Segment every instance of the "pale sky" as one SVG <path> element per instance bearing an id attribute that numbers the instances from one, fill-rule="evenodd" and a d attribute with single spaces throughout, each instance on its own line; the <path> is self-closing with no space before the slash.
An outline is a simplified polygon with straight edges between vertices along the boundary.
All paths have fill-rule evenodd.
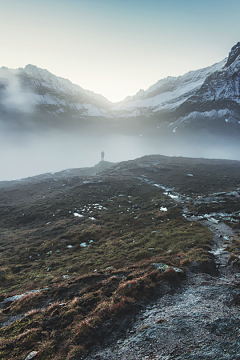
<path id="1" fill-rule="evenodd" d="M 240 0 L 203 0 L 199 1 L 185 0 L 72 0 L 0 0 L 1 18 L 0 24 L 1 46 L 0 67 L 17 68 L 32 64 L 47 70 L 56 75 L 67 79 L 85 89 L 93 91 L 106 97 L 113 102 L 123 100 L 126 96 L 135 94 L 141 88 L 145 90 L 164 77 L 181 75 L 189 71 L 209 66 L 227 57 L 231 47 L 240 41 Z"/>

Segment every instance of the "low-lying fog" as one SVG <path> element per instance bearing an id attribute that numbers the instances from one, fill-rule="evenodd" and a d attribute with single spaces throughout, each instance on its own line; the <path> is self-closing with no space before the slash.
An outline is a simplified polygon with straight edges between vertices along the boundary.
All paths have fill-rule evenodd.
<path id="1" fill-rule="evenodd" d="M 105 161 L 117 162 L 134 159 L 145 155 L 158 154 L 172 156 L 201 157 L 210 158 L 219 158 L 240 160 L 240 153 L 233 144 L 224 146 L 217 141 L 214 145 L 207 146 L 199 143 L 191 144 L 187 142 L 178 143 L 174 141 L 152 139 L 148 139 L 143 136 L 135 136 L 135 137 L 115 135 L 109 136 L 92 136 L 78 132 L 79 133 L 47 132 L 39 132 L 38 134 L 28 133 L 14 133 L 1 131 L 0 136 L 0 181 L 18 179 L 48 172 L 55 172 L 70 168 L 89 167 L 96 165 L 101 159 L 101 151 L 105 151 Z"/>

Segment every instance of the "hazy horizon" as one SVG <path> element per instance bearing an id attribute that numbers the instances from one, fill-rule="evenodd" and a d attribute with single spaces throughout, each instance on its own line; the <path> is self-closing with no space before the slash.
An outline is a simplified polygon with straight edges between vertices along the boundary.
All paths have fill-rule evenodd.
<path id="1" fill-rule="evenodd" d="M 185 0 L 180 3 L 175 0 L 167 2 L 154 0 L 146 1 L 141 1 L 132 0 L 125 2 L 118 0 L 67 0 L 46 2 L 46 0 L 10 0 L 3 3 L 1 9 L 2 18 L 0 27 L 4 36 L 1 43 L 1 54 L 0 67 L 4 66 L 15 69 L 31 64 L 47 70 L 56 75 L 67 79 L 83 88 L 102 95 L 114 102 L 121 101 L 127 96 L 136 94 L 141 88 L 145 90 L 159 80 L 169 76 L 177 76 L 182 75 L 189 71 L 206 67 L 218 62 L 227 57 L 231 47 L 239 41 L 239 27 L 238 15 L 240 8 L 240 3 L 235 0 L 231 0 L 227 3 L 214 0 L 210 1 L 192 2 Z"/>
<path id="2" fill-rule="evenodd" d="M 23 68 L 30 63 L 57 76 L 67 79 L 85 89 L 102 95 L 112 102 L 117 102 L 135 94 L 141 89 L 145 90 L 160 80 L 169 76 L 180 76 L 190 71 L 205 68 L 221 61 L 227 57 L 232 47 L 239 41 L 240 25 L 239 18 L 240 2 L 236 0 L 222 1 L 216 0 L 196 2 L 171 0 L 167 2 L 162 0 L 60 0 L 13 0 L 5 1 L 1 0 L 1 22 L 0 27 L 2 31 L 0 68 L 5 67 L 12 69 Z M 164 126 L 159 129 L 159 122 L 167 122 L 171 117 L 153 119 L 153 126 L 146 130 L 149 118 L 139 120 L 136 127 L 133 116 L 129 122 L 121 116 L 116 133 L 114 126 L 106 122 L 101 129 L 94 126 L 101 123 L 91 117 L 90 127 L 93 134 L 83 134 L 82 129 L 87 129 L 86 123 L 81 124 L 76 117 L 63 112 L 59 118 L 49 111 L 44 100 L 39 104 L 45 106 L 41 116 L 35 96 L 34 80 L 26 91 L 20 88 L 20 82 L 10 74 L 7 86 L 2 85 L 0 103 L 0 181 L 18 179 L 43 173 L 60 171 L 64 169 L 93 166 L 100 161 L 100 154 L 103 149 L 106 155 L 106 161 L 117 162 L 152 154 L 178 156 L 240 159 L 238 144 L 230 141 L 225 143 L 215 135 L 212 142 L 200 143 L 190 138 L 186 141 L 177 142 L 174 136 L 170 142 L 161 132 Z M 79 120 L 83 114 L 88 114 L 88 108 L 79 111 Z M 150 132 L 159 139 L 154 139 L 147 136 Z M 225 126 L 229 118 L 222 118 Z M 234 127 L 229 132 L 235 136 Z M 127 121 L 123 126 L 122 119 Z M 169 132 L 175 131 L 169 127 Z M 177 135 L 181 136 L 181 129 Z"/>
<path id="3" fill-rule="evenodd" d="M 233 141 L 231 144 L 220 141 L 217 136 L 215 141 L 210 143 L 197 142 L 194 140 L 189 139 L 189 143 L 182 141 L 177 142 L 162 138 L 157 139 L 147 137 L 133 136 L 127 136 L 114 134 L 111 136 L 99 136 L 82 132 L 82 133 L 58 131 L 53 131 L 33 133 L 1 132 L 0 137 L 0 152 L 2 155 L 0 158 L 0 181 L 5 181 L 16 180 L 45 173 L 52 173 L 72 168 L 92 167 L 101 161 L 101 151 L 105 151 L 105 160 L 113 163 L 135 159 L 147 155 L 159 155 L 173 156 L 213 158 L 236 160 L 240 160 L 240 155 L 239 148 Z"/>

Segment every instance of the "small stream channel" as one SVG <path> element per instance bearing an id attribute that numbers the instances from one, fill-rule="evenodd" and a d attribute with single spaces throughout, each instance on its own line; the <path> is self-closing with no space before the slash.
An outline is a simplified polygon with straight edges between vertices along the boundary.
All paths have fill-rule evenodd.
<path id="1" fill-rule="evenodd" d="M 165 290 L 165 295 L 147 306 L 138 316 L 132 328 L 128 330 L 126 336 L 115 343 L 87 357 L 87 359 L 110 360 L 151 360 L 155 359 L 168 360 L 172 359 L 181 360 L 187 359 L 196 360 L 235 360 L 240 359 L 240 306 L 240 290 L 235 285 L 240 282 L 240 275 L 228 262 L 230 253 L 226 251 L 226 247 L 230 244 L 235 232 L 221 220 L 213 221 L 211 217 L 207 219 L 189 214 L 182 196 L 167 188 L 166 194 L 176 201 L 183 204 L 183 214 L 189 221 L 200 221 L 212 231 L 213 235 L 210 252 L 216 265 L 218 275 L 214 276 L 206 273 L 187 271 L 187 278 L 181 287 L 173 292 L 171 288 Z M 153 184 L 165 190 L 161 185 Z"/>

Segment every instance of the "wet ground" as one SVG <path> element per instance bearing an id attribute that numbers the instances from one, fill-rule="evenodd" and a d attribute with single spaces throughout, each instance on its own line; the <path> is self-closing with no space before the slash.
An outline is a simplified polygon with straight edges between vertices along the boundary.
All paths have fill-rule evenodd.
<path id="1" fill-rule="evenodd" d="M 134 314 L 128 314 L 130 321 L 125 321 L 126 316 L 110 327 L 109 338 L 103 337 L 101 345 L 93 346 L 86 359 L 113 360 L 118 359 L 147 360 L 160 359 L 164 360 L 173 359 L 240 359 L 240 285 L 240 274 L 238 264 L 240 256 L 240 245 L 234 249 L 234 261 L 230 261 L 233 254 L 230 249 L 239 237 L 240 203 L 240 162 L 215 160 L 172 158 L 153 156 L 115 165 L 110 169 L 96 175 L 92 172 L 91 178 L 73 172 L 71 177 L 56 174 L 31 181 L 23 181 L 23 184 L 1 184 L 0 214 L 2 218 L 1 231 L 11 226 L 26 227 L 26 235 L 28 243 L 35 246 L 37 242 L 61 235 L 61 242 L 52 243 L 41 252 L 34 248 L 26 249 L 29 253 L 23 257 L 24 264 L 30 262 L 36 266 L 46 258 L 55 253 L 59 256 L 59 247 L 64 245 L 66 228 L 74 227 L 79 228 L 77 221 L 101 221 L 101 211 L 109 208 L 114 199 L 122 199 L 125 193 L 127 207 L 125 215 L 119 201 L 116 220 L 119 224 L 120 216 L 125 216 L 116 236 L 129 226 L 131 215 L 134 227 L 143 211 L 145 204 L 155 197 L 154 189 L 166 195 L 157 206 L 163 215 L 175 207 L 174 199 L 178 205 L 181 219 L 186 218 L 191 223 L 199 222 L 210 229 L 213 235 L 209 250 L 213 260 L 211 268 L 193 262 L 186 270 L 186 278 L 176 286 L 167 282 L 161 285 L 161 295 L 149 304 L 141 304 Z M 158 233 L 160 228 L 156 231 L 156 220 L 149 211 L 149 224 L 144 226 L 150 229 L 152 233 Z M 84 237 L 75 248 L 86 251 L 90 245 Z M 21 318 L 17 314 L 1 324 L 3 328 Z M 15 250 L 15 243 L 19 238 L 19 228 L 11 229 Z M 43 261 L 45 272 L 48 278 L 51 267 Z M 13 268 L 15 277 L 25 269 L 21 267 Z M 133 194 L 136 199 L 136 204 L 128 205 Z M 66 260 L 72 264 L 74 260 L 66 252 Z M 5 244 L 1 238 L 0 251 L 5 251 Z M 37 281 L 31 285 L 38 289 L 42 288 Z M 146 187 L 151 188 L 150 195 L 146 192 Z M 62 279 L 66 276 L 65 264 Z M 95 269 L 95 264 L 91 265 L 84 264 Z M 147 217 L 140 222 L 145 224 Z M 30 230 L 37 234 L 29 235 Z M 124 260 L 128 261 L 129 252 Z M 141 199 L 138 194 L 145 194 Z M 54 271 L 54 261 L 52 267 Z"/>
<path id="2" fill-rule="evenodd" d="M 224 359 L 233 360 L 240 359 L 240 310 L 239 306 L 240 292 L 239 288 L 240 276 L 238 269 L 229 262 L 230 254 L 225 248 L 231 245 L 236 236 L 236 232 L 230 227 L 220 220 L 220 216 L 216 212 L 214 217 L 202 217 L 198 215 L 192 215 L 183 203 L 183 214 L 190 221 L 199 221 L 211 230 L 213 234 L 210 253 L 212 254 L 216 269 L 215 274 L 209 274 L 199 271 L 198 264 L 193 263 L 187 271 L 187 278 L 180 288 L 173 292 L 171 288 L 165 290 L 166 294 L 147 306 L 139 314 L 132 327 L 126 330 L 126 335 L 113 344 L 99 349 L 87 357 L 87 359 L 112 360 L 159 359 L 163 360 L 174 359 L 181 360 L 185 359 L 200 360 Z M 183 199 L 180 194 L 174 193 L 168 188 L 168 195 L 178 201 Z"/>

